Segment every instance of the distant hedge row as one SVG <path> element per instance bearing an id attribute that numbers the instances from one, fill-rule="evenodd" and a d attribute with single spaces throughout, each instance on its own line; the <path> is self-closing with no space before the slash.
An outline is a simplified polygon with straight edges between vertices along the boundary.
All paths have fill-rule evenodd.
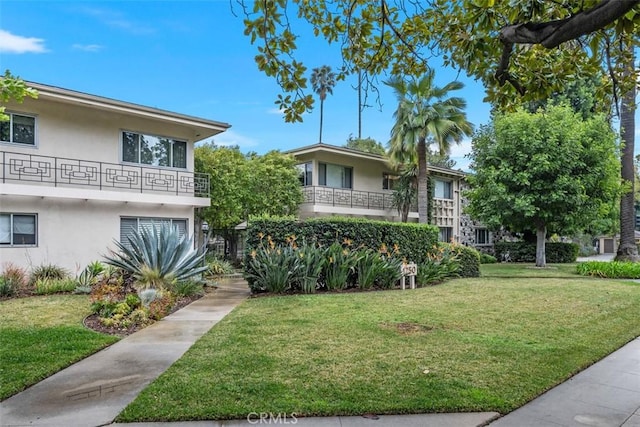
<path id="1" fill-rule="evenodd" d="M 384 246 L 390 251 L 397 249 L 398 255 L 408 261 L 420 264 L 427 259 L 427 252 L 438 243 L 438 228 L 432 225 L 412 223 L 404 223 L 370 220 L 358 218 L 325 217 L 302 220 L 287 218 L 263 218 L 253 219 L 248 222 L 245 258 L 250 250 L 259 246 L 264 239 L 270 237 L 275 245 L 286 245 L 293 236 L 298 244 L 304 242 L 324 246 L 329 246 L 335 242 L 341 243 L 348 242 L 351 248 L 367 248 L 378 251 Z"/>
<path id="2" fill-rule="evenodd" d="M 498 261 L 502 261 L 507 252 L 512 262 L 535 262 L 536 258 L 536 244 L 525 242 L 497 242 L 494 244 L 495 254 Z M 546 263 L 572 263 L 576 261 L 579 253 L 579 245 L 574 243 L 554 242 L 546 242 L 545 247 Z"/>

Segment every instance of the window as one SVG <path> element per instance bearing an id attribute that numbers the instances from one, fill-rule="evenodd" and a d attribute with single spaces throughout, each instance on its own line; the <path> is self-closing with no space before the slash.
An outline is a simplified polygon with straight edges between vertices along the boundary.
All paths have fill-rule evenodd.
<path id="1" fill-rule="evenodd" d="M 352 189 L 352 168 L 333 164 L 319 163 L 319 177 L 318 175 L 319 185 L 335 188 L 341 188 Z"/>
<path id="2" fill-rule="evenodd" d="M 387 173 L 383 173 L 383 176 L 382 189 L 387 190 L 394 190 L 397 182 L 398 176 L 392 175 Z"/>
<path id="3" fill-rule="evenodd" d="M 122 217 L 121 216 L 120 231 L 120 242 L 126 246 L 130 245 L 128 237 L 132 235 L 134 232 L 143 228 L 152 228 L 154 224 L 158 227 L 165 225 L 170 225 L 177 228 L 180 237 L 187 234 L 187 219 L 155 218 Z"/>
<path id="4" fill-rule="evenodd" d="M 3 142 L 15 143 L 16 144 L 35 145 L 35 117 L 9 113 L 10 119 L 7 121 L 0 122 L 0 140 Z"/>
<path id="5" fill-rule="evenodd" d="M 452 181 L 445 181 L 438 179 L 434 179 L 434 198 L 445 199 L 453 199 L 452 186 Z"/>
<path id="6" fill-rule="evenodd" d="M 36 237 L 37 226 L 37 215 L 33 214 L 0 214 L 0 246 L 35 246 L 37 241 Z"/>
<path id="7" fill-rule="evenodd" d="M 439 227 L 439 241 L 446 242 L 450 242 L 452 238 L 452 227 Z"/>
<path id="8" fill-rule="evenodd" d="M 489 233 L 488 229 L 484 228 L 479 228 L 475 229 L 475 244 L 480 245 L 486 245 L 490 244 L 489 237 Z"/>
<path id="9" fill-rule="evenodd" d="M 186 168 L 187 161 L 186 160 L 187 146 L 186 142 L 164 137 L 155 136 L 124 131 L 122 134 L 122 158 L 123 162 L 144 164 L 163 167 Z"/>
<path id="10" fill-rule="evenodd" d="M 312 175 L 313 166 L 311 162 L 307 162 L 309 163 L 300 164 L 296 166 L 299 171 L 299 179 L 302 186 L 312 186 Z"/>

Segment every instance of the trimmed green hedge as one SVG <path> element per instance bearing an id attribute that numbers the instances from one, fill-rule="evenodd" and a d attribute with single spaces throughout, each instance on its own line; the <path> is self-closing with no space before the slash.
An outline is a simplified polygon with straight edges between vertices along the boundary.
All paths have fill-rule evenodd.
<path id="1" fill-rule="evenodd" d="M 609 262 L 595 261 L 581 262 L 577 266 L 577 273 L 584 276 L 591 276 L 603 278 L 624 279 L 640 279 L 640 264 L 631 262 L 621 262 L 613 261 Z"/>
<path id="2" fill-rule="evenodd" d="M 494 245 L 495 255 L 498 260 L 502 260 L 504 254 L 508 252 L 512 262 L 535 262 L 536 258 L 536 243 L 520 242 L 496 242 Z M 545 246 L 546 262 L 551 263 L 572 263 L 576 261 L 579 251 L 579 245 L 574 243 L 554 242 L 546 242 Z"/>
<path id="3" fill-rule="evenodd" d="M 410 262 L 422 263 L 426 259 L 427 253 L 438 241 L 438 230 L 435 226 L 423 224 L 376 221 L 358 218 L 325 217 L 302 220 L 287 218 L 261 218 L 253 219 L 248 223 L 245 256 L 245 262 L 248 252 L 252 249 L 258 247 L 261 241 L 270 237 L 275 245 L 287 245 L 293 236 L 298 244 L 306 243 L 328 246 L 335 242 L 341 243 L 348 242 L 350 247 L 355 249 L 361 247 L 379 251 L 384 244 L 391 253 L 396 248 L 400 257 L 405 258 Z"/>

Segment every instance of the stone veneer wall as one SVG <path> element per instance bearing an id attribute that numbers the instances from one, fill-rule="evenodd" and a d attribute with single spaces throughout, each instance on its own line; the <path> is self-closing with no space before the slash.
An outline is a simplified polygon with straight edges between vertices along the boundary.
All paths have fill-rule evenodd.
<path id="1" fill-rule="evenodd" d="M 464 213 L 465 208 L 468 206 L 469 202 L 467 198 L 462 194 L 469 188 L 469 184 L 465 181 L 461 181 L 460 186 L 460 200 L 462 212 L 460 219 L 460 243 L 467 246 L 472 246 L 481 252 L 493 255 L 494 251 L 493 242 L 496 237 L 494 232 L 489 231 L 489 244 L 483 245 L 477 245 L 475 239 L 475 230 L 478 228 L 486 228 L 481 222 L 471 218 L 468 214 Z"/>

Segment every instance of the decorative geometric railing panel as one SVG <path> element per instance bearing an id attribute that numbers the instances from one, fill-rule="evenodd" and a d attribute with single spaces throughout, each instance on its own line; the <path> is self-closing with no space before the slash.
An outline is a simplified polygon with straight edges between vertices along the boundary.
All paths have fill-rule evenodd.
<path id="1" fill-rule="evenodd" d="M 323 187 L 305 186 L 303 189 L 303 203 L 308 204 L 319 204 L 337 206 L 342 206 L 365 209 L 386 210 L 395 209 L 393 205 L 393 197 L 392 193 L 385 193 L 371 192 Z M 415 206 L 411 211 L 416 211 Z"/>
<path id="2" fill-rule="evenodd" d="M 0 176 L 1 182 L 36 182 L 59 187 L 78 187 L 87 186 L 102 190 L 129 190 L 144 193 L 153 193 L 157 192 L 199 197 L 209 197 L 210 186 L 209 175 L 175 170 L 168 170 L 144 166 L 125 165 L 85 160 L 54 157 L 0 151 L 2 162 Z"/>

